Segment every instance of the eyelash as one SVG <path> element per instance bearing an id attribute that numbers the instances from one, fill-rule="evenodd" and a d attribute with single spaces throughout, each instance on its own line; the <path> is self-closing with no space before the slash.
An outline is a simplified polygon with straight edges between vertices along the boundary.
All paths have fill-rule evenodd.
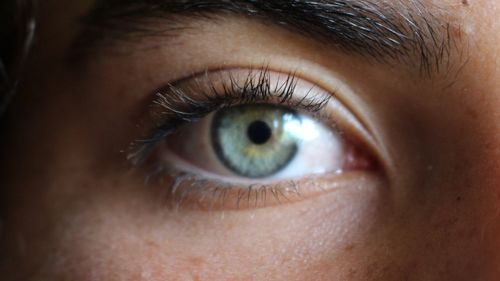
<path id="1" fill-rule="evenodd" d="M 332 95 L 318 97 L 310 95 L 311 90 L 299 100 L 294 99 L 297 82 L 296 73 L 289 73 L 283 81 L 277 81 L 273 87 L 270 75 L 270 71 L 267 67 L 256 70 L 250 70 L 242 83 L 237 81 L 231 73 L 227 71 L 227 78 L 222 80 L 222 91 L 217 89 L 208 75 L 208 70 L 204 75 L 209 84 L 207 88 L 211 92 L 193 93 L 194 89 L 182 89 L 171 83 L 157 92 L 157 97 L 153 102 L 153 107 L 162 109 L 158 117 L 159 121 L 148 138 L 134 141 L 131 146 L 131 152 L 127 158 L 134 166 L 139 166 L 147 160 L 157 144 L 176 132 L 183 125 L 197 121 L 213 112 L 228 107 L 243 104 L 269 103 L 285 105 L 297 110 L 302 110 L 321 120 L 327 117 L 321 115 L 321 111 L 328 103 Z M 193 96 L 200 96 L 201 93 L 202 99 L 194 99 Z"/>

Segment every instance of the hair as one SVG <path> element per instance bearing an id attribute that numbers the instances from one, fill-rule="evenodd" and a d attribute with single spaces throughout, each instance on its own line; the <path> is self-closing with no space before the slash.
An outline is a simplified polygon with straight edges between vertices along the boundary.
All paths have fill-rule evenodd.
<path id="1" fill-rule="evenodd" d="M 7 70 L 12 63 L 12 58 L 11 54 L 13 51 L 14 32 L 15 26 L 15 14 L 16 8 L 15 1 L 9 0 L 5 0 L 0 2 L 0 79 L 0 83 L 4 83 L 7 77 Z"/>
<path id="2" fill-rule="evenodd" d="M 36 25 L 36 15 L 35 11 L 37 0 L 2 0 L 0 4 L 0 117 L 4 114 L 15 93 L 21 73 L 27 57 L 31 49 Z"/>
<path id="3" fill-rule="evenodd" d="M 16 2 L 12 0 L 3 0 L 0 4 L 0 59 L 5 65 L 6 68 L 11 58 L 9 55 L 12 51 L 12 46 L 15 26 Z"/>

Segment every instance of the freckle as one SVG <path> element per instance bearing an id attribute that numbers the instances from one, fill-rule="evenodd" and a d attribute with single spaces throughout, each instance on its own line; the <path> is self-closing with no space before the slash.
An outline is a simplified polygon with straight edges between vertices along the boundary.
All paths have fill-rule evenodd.
<path id="1" fill-rule="evenodd" d="M 189 263 L 190 262 L 192 266 L 198 267 L 204 264 L 205 262 L 203 258 L 201 257 L 193 257 L 189 259 Z"/>
<path id="2" fill-rule="evenodd" d="M 467 115 L 469 115 L 471 118 L 476 119 L 477 119 L 477 112 L 475 110 L 469 109 L 466 111 Z"/>
<path id="3" fill-rule="evenodd" d="M 152 241 L 147 241 L 146 243 L 149 248 L 154 249 L 158 249 L 159 247 L 160 246 L 156 243 Z"/>
<path id="4" fill-rule="evenodd" d="M 357 270 L 353 268 L 349 269 L 349 275 L 350 279 L 353 279 L 357 274 Z"/>
<path id="5" fill-rule="evenodd" d="M 468 6 L 469 4 L 469 0 L 462 0 L 462 4 L 465 6 Z"/>
<path id="6" fill-rule="evenodd" d="M 354 244 L 350 244 L 348 245 L 343 249 L 347 252 L 350 252 L 355 249 L 356 246 Z"/>

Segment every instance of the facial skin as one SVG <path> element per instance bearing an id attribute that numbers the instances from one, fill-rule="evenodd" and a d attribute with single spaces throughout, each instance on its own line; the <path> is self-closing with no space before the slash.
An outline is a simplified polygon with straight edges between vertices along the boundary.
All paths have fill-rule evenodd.
<path id="1" fill-rule="evenodd" d="M 476 1 L 437 1 L 424 3 L 452 25 L 456 44 L 447 69 L 439 72 L 431 78 L 419 72 L 417 66 L 384 63 L 345 53 L 314 38 L 244 17 L 229 15 L 215 20 L 191 19 L 187 30 L 174 38 L 165 36 L 142 37 L 132 42 L 122 42 L 92 54 L 80 63 L 68 63 L 67 53 L 78 29 L 78 18 L 87 13 L 93 3 L 87 0 L 75 1 L 50 0 L 41 3 L 39 35 L 18 96 L 4 121 L 1 152 L 2 226 L 0 272 L 3 280 L 371 280 L 498 280 L 500 276 L 500 84 L 500 2 L 494 0 Z M 207 69 L 259 68 L 263 65 L 281 72 L 296 72 L 297 77 L 319 85 L 327 91 L 338 91 L 338 96 L 376 140 L 369 150 L 381 166 L 376 172 L 361 170 L 349 179 L 338 177 L 317 177 L 315 184 L 327 190 L 304 199 L 253 208 L 250 203 L 239 209 L 199 208 L 190 203 L 178 204 L 166 195 L 169 178 L 146 185 L 147 168 L 131 168 L 126 158 L 129 144 L 143 136 L 151 122 L 148 112 L 154 91 L 165 84 Z M 354 137 L 371 144 L 360 132 Z"/>

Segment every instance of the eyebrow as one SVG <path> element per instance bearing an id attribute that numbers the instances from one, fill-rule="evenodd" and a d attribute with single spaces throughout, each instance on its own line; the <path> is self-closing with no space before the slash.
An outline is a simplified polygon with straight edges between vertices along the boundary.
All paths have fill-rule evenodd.
<path id="1" fill-rule="evenodd" d="M 449 64 L 452 49 L 457 46 L 455 39 L 452 35 L 450 23 L 439 17 L 418 0 L 396 1 L 360 0 L 333 0 L 319 1 L 297 0 L 284 1 L 244 0 L 229 1 L 225 0 L 97 0 L 90 12 L 81 19 L 81 30 L 72 45 L 72 57 L 79 57 L 87 51 L 116 41 L 127 40 L 133 41 L 144 36 L 172 36 L 183 29 L 183 22 L 189 19 L 202 19 L 206 20 L 220 16 L 236 15 L 246 17 L 285 28 L 327 44 L 347 54 L 360 56 L 380 62 L 388 63 L 397 62 L 401 64 L 417 66 L 422 73 L 429 74 L 440 72 L 445 64 Z M 161 25 L 157 20 L 164 21 Z"/>

